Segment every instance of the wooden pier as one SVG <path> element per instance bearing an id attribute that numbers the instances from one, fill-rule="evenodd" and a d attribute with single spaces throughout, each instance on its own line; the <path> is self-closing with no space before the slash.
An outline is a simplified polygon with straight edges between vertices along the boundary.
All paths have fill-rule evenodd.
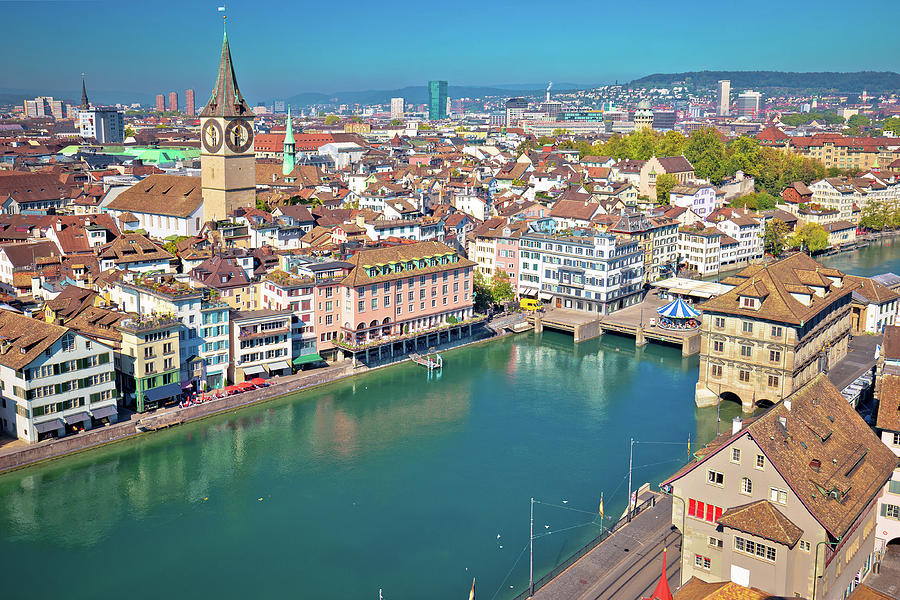
<path id="1" fill-rule="evenodd" d="M 423 355 L 416 353 L 410 353 L 409 358 L 414 362 L 427 368 L 429 371 L 442 368 L 442 356 L 436 352 Z"/>

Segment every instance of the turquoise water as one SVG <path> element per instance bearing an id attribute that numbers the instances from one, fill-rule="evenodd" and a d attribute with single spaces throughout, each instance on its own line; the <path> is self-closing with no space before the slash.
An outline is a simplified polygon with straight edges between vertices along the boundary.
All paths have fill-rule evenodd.
<path id="1" fill-rule="evenodd" d="M 852 274 L 867 277 L 887 272 L 891 272 L 900 275 L 900 237 L 882 239 L 867 247 L 854 252 L 849 252 L 819 259 L 824 265 Z"/>
<path id="2" fill-rule="evenodd" d="M 692 394 L 697 377 L 697 358 L 683 359 L 678 349 L 651 344 L 636 351 L 632 340 L 611 335 L 575 346 L 570 336 L 547 331 L 539 337 L 527 334 L 447 353 L 441 378 L 429 377 L 423 368 L 409 363 L 225 415 L 0 476 L 0 544 L 4 597 L 13 598 L 204 597 L 377 598 L 381 588 L 385 599 L 464 598 L 474 577 L 478 578 L 478 598 L 509 598 L 527 583 L 529 498 L 565 507 L 535 506 L 535 572 L 539 577 L 600 531 L 590 523 L 594 513 L 603 491 L 607 516 L 618 517 L 625 505 L 629 437 L 635 437 L 635 482 L 658 482 L 685 462 L 687 435 L 708 440 L 715 432 L 715 409 L 695 410 Z M 740 408 L 727 402 L 721 410 L 725 428 Z"/>

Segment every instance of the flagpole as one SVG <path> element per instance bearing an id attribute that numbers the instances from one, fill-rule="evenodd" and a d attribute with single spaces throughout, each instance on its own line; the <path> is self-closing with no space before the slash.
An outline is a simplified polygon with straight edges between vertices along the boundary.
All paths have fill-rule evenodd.
<path id="1" fill-rule="evenodd" d="M 534 497 L 531 498 L 530 515 L 530 553 L 529 576 L 529 596 L 533 596 L 534 592 L 533 571 L 533 542 L 534 538 L 533 531 L 533 519 Z"/>
<path id="2" fill-rule="evenodd" d="M 632 437 L 630 440 L 629 467 L 628 478 L 628 486 L 627 509 L 627 522 L 631 522 L 632 512 L 631 498 L 632 486 L 632 474 L 633 454 L 633 450 L 634 440 Z"/>

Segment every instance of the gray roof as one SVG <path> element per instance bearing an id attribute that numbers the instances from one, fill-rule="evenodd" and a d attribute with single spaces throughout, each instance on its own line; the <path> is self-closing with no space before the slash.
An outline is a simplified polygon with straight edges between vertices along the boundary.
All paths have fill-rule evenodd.
<path id="1" fill-rule="evenodd" d="M 900 276 L 893 273 L 888 272 L 870 277 L 871 279 L 877 282 L 886 287 L 893 289 L 900 287 Z"/>

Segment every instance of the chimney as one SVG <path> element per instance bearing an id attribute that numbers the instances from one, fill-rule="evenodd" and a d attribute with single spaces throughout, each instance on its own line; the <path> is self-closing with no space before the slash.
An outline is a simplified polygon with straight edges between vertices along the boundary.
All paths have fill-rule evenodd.
<path id="1" fill-rule="evenodd" d="M 739 415 L 733 418 L 732 427 L 732 435 L 737 434 L 742 428 L 742 419 Z"/>
<path id="2" fill-rule="evenodd" d="M 788 411 L 792 411 L 791 410 L 792 405 L 791 400 L 785 400 L 783 404 Z"/>

